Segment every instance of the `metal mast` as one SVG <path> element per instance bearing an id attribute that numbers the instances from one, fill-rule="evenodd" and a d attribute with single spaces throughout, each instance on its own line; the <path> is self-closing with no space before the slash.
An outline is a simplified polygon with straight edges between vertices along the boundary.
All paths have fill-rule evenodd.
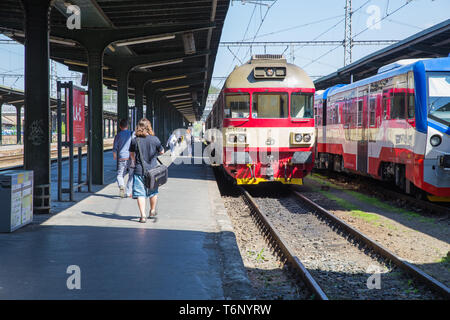
<path id="1" fill-rule="evenodd" d="M 344 48 L 344 66 L 345 66 L 352 63 L 352 49 L 353 45 L 352 40 L 352 20 L 351 22 L 352 16 L 352 1 L 350 0 L 346 0 L 345 11 L 345 27 Z"/>

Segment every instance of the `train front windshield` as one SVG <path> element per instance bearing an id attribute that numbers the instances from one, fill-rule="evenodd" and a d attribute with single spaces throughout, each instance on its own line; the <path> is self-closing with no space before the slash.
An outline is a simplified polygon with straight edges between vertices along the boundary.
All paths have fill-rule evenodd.
<path id="1" fill-rule="evenodd" d="M 450 125 L 450 73 L 441 73 L 437 74 L 428 74 L 428 117 L 432 119 L 448 126 Z"/>
<path id="2" fill-rule="evenodd" d="M 288 93 L 254 93 L 253 95 L 252 118 L 288 118 Z"/>

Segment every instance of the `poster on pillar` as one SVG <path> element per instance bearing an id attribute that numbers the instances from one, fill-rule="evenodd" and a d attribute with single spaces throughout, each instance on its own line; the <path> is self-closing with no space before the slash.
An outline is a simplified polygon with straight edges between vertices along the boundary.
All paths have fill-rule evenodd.
<path id="1" fill-rule="evenodd" d="M 86 91 L 74 87 L 73 90 L 73 141 L 74 145 L 85 144 L 86 140 L 85 139 L 85 103 Z M 66 127 L 67 127 L 66 131 L 67 137 L 69 134 L 69 112 L 66 112 Z"/>

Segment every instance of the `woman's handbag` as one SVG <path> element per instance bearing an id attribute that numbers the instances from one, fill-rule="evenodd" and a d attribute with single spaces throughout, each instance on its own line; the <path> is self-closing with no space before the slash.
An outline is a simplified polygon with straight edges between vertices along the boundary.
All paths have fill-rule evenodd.
<path id="1" fill-rule="evenodd" d="M 161 163 L 161 162 L 157 157 L 157 159 L 160 164 L 154 168 L 150 169 L 145 169 L 145 165 L 146 163 L 141 150 L 142 150 L 139 142 L 140 138 L 136 138 L 138 146 L 142 167 L 143 171 L 144 181 L 145 187 L 153 190 L 166 183 L 168 179 L 168 167 Z"/>

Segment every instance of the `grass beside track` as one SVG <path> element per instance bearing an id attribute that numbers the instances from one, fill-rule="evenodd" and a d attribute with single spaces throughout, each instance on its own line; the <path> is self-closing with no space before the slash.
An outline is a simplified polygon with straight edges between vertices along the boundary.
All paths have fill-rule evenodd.
<path id="1" fill-rule="evenodd" d="M 356 191 L 348 190 L 340 186 L 326 180 L 327 178 L 319 174 L 315 173 L 307 177 L 312 180 L 324 185 L 337 189 L 353 197 L 359 201 L 376 207 L 382 210 L 387 210 L 392 212 L 401 214 L 405 215 L 409 219 L 417 219 L 421 222 L 434 223 L 434 219 L 427 217 L 425 217 L 415 212 L 402 208 L 396 207 L 381 201 L 375 197 L 369 196 Z M 319 190 L 328 198 L 335 201 L 344 208 L 348 210 L 353 210 L 360 211 L 360 210 L 348 207 L 350 206 L 357 207 L 339 198 L 334 196 L 329 192 L 324 192 L 321 190 Z M 375 216 L 377 215 L 366 213 L 370 218 L 366 221 L 372 221 L 377 220 L 371 216 Z M 360 215 L 361 219 L 366 215 Z M 364 213 L 362 210 L 361 213 Z M 368 218 L 367 216 L 364 218 Z"/>

